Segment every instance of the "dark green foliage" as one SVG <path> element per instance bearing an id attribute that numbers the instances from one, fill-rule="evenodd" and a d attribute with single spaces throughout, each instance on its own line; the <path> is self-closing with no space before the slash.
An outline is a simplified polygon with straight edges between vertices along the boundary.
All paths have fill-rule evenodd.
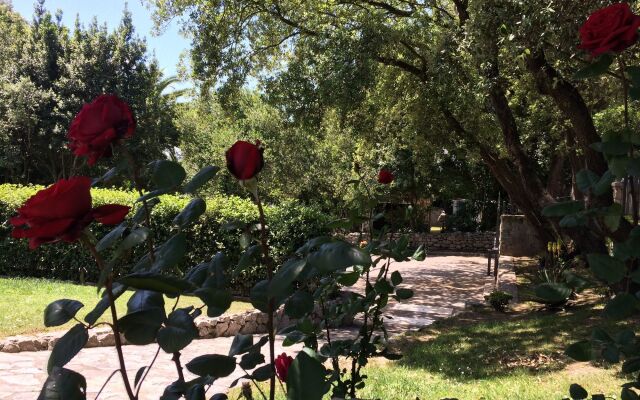
<path id="1" fill-rule="evenodd" d="M 257 212 L 251 201 L 233 197 L 214 197 L 207 199 L 204 216 L 184 229 L 186 254 L 181 262 L 166 266 L 164 273 L 175 272 L 177 276 L 200 263 L 209 262 L 217 251 L 222 251 L 236 263 L 243 251 L 237 229 L 227 230 L 221 228 L 229 221 L 238 221 L 243 225 L 257 222 Z M 0 226 L 0 274 L 11 276 L 29 276 L 78 281 L 97 282 L 99 274 L 94 262 L 85 250 L 77 244 L 55 244 L 44 246 L 32 251 L 27 248 L 27 242 L 10 238 L 10 226 L 6 223 Z M 309 238 L 327 233 L 328 217 L 315 208 L 303 206 L 295 202 L 287 202 L 277 206 L 266 206 L 274 258 L 279 261 L 292 253 Z M 0 221 L 6 221 L 15 214 L 14 210 L 40 188 L 32 186 L 0 185 Z M 172 226 L 174 219 L 191 200 L 188 196 L 160 196 L 161 202 L 152 210 L 152 225 L 157 226 Z M 110 203 L 133 204 L 137 197 L 135 193 L 115 190 L 97 189 L 92 192 L 95 206 Z M 232 281 L 232 286 L 237 293 L 246 294 L 254 282 L 262 278 L 258 267 L 250 267 Z M 135 263 L 146 252 L 146 246 L 136 246 L 134 251 L 124 249 L 126 262 L 120 264 L 126 266 L 116 272 L 122 275 L 128 274 Z M 97 238 L 101 238 L 113 229 L 96 224 L 91 227 Z M 170 236 L 163 236 L 153 237 L 160 244 Z M 108 255 L 115 250 L 104 249 L 104 254 Z M 135 215 L 135 209 L 129 216 Z"/>

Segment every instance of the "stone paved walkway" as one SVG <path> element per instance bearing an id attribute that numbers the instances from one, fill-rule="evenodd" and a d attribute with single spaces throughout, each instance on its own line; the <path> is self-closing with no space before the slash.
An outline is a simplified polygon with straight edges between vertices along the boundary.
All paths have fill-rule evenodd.
<path id="1" fill-rule="evenodd" d="M 463 256 L 432 256 L 421 262 L 412 261 L 392 264 L 391 270 L 400 270 L 404 280 L 403 285 L 414 290 L 414 298 L 401 303 L 390 303 L 387 314 L 394 318 L 387 323 L 391 333 L 399 333 L 428 325 L 437 319 L 449 317 L 463 310 L 466 304 L 483 301 L 485 286 L 494 280 L 486 275 L 486 261 L 485 257 Z M 0 353 L 0 400 L 23 400 L 36 398 L 46 377 L 46 366 L 50 351 L 40 352 Z M 88 399 L 93 399 L 108 375 L 118 367 L 113 347 L 83 349 L 67 367 L 83 374 L 88 382 Z M 141 393 L 140 399 L 158 399 L 164 387 L 176 379 L 176 372 L 170 356 L 162 352 L 144 384 Z M 182 361 L 186 362 L 198 355 L 215 353 L 227 354 L 233 338 L 215 338 L 195 341 L 183 351 Z M 138 368 L 148 364 L 157 349 L 156 345 L 142 346 L 125 346 L 125 355 L 130 376 L 134 376 Z M 125 398 L 123 386 L 118 375 L 114 377 L 99 398 L 105 400 L 121 400 Z M 217 381 L 207 395 L 225 390 L 233 380 L 243 375 L 243 371 L 237 371 L 231 376 Z M 283 351 L 280 338 L 276 349 L 278 354 Z M 291 354 L 298 348 L 285 348 Z M 504 279 L 510 279 L 506 269 Z M 193 378 L 187 371 L 186 379 Z"/>

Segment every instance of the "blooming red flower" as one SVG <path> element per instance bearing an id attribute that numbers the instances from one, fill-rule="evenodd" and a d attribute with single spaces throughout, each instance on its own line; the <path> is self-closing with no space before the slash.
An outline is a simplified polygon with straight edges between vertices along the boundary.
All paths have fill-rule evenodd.
<path id="1" fill-rule="evenodd" d="M 102 206 L 92 209 L 92 201 L 90 191 L 91 179 L 86 177 L 76 177 L 67 180 L 63 179 L 49 187 L 39 191 L 25 202 L 17 211 L 18 215 L 8 220 L 14 227 L 11 235 L 15 238 L 28 238 L 30 247 L 34 249 L 44 243 L 55 242 L 61 240 L 72 242 L 78 239 L 85 227 L 95 220 L 107 225 L 114 225 L 120 223 L 129 211 L 130 207 L 112 204 Z"/>
<path id="2" fill-rule="evenodd" d="M 286 382 L 289 368 L 295 359 L 285 353 L 280 354 L 275 360 L 275 366 L 276 374 L 278 378 L 281 382 Z"/>
<path id="3" fill-rule="evenodd" d="M 640 26 L 640 16 L 634 14 L 628 3 L 617 3 L 599 10 L 590 15 L 587 20 L 580 29 L 580 33 L 581 43 L 579 47 L 589 52 L 595 57 L 608 52 L 618 53 L 622 51 L 636 43 L 638 39 L 638 29 Z"/>
<path id="4" fill-rule="evenodd" d="M 388 169 L 384 168 L 379 171 L 378 178 L 378 182 L 381 184 L 390 184 L 395 178 L 393 174 L 392 174 Z"/>
<path id="5" fill-rule="evenodd" d="M 226 157 L 227 167 L 231 174 L 239 180 L 247 180 L 251 179 L 261 171 L 264 165 L 263 150 L 259 145 L 259 141 L 256 145 L 246 141 L 237 141 L 233 146 L 226 151 Z"/>
<path id="6" fill-rule="evenodd" d="M 122 139 L 130 137 L 134 134 L 136 123 L 129 105 L 114 95 L 101 95 L 92 102 L 84 105 L 72 122 L 67 136 L 70 141 L 69 146 L 76 156 L 88 156 L 88 164 L 92 165 L 101 158 L 112 156 L 112 145 L 116 144 Z"/>

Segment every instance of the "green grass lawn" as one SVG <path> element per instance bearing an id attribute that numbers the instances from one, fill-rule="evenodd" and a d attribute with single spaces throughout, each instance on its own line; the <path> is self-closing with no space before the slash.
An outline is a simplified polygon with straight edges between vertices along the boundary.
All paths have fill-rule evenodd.
<path id="1" fill-rule="evenodd" d="M 100 298 L 95 287 L 45 279 L 25 278 L 0 278 L 0 337 L 22 334 L 32 334 L 38 332 L 57 330 L 63 330 L 73 325 L 74 321 L 65 326 L 61 326 L 48 329 L 44 327 L 43 316 L 44 309 L 50 302 L 63 298 L 73 299 L 81 301 L 86 306 L 78 312 L 78 317 L 82 320 L 87 313 L 91 311 Z M 201 306 L 202 302 L 198 298 L 190 297 L 181 297 L 178 307 Z M 133 292 L 127 292 L 119 298 L 116 302 L 119 315 L 126 313 L 126 303 Z M 227 313 L 235 313 L 245 311 L 253 308 L 250 303 L 234 302 Z M 166 298 L 166 307 L 168 311 L 173 307 L 175 300 Z M 107 310 L 102 320 L 106 321 L 109 314 Z"/>
<path id="2" fill-rule="evenodd" d="M 626 380 L 619 372 L 619 367 L 608 367 L 574 362 L 563 355 L 565 345 L 589 336 L 592 326 L 601 325 L 599 314 L 602 304 L 596 301 L 576 306 L 564 312 L 551 314 L 531 305 L 521 306 L 519 311 L 502 314 L 483 309 L 463 314 L 455 318 L 439 321 L 421 332 L 409 334 L 397 339 L 394 345 L 405 357 L 395 362 L 376 359 L 364 370 L 368 377 L 365 388 L 358 393 L 360 398 L 392 400 L 457 398 L 461 400 L 560 400 L 567 396 L 570 384 L 579 383 L 591 392 L 620 396 L 620 387 Z M 607 328 L 617 329 L 616 325 L 604 323 Z M 236 398 L 235 391 L 230 398 Z"/>

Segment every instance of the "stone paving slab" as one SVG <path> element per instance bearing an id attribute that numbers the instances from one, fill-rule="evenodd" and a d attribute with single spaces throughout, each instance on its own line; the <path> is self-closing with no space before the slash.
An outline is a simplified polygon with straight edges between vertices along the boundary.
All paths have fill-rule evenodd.
<path id="1" fill-rule="evenodd" d="M 412 261 L 392 264 L 390 269 L 400 271 L 404 280 L 403 286 L 414 290 L 415 295 L 412 299 L 398 303 L 391 302 L 386 314 L 394 318 L 387 323 L 391 335 L 426 326 L 438 319 L 449 317 L 463 310 L 466 304 L 483 301 L 484 286 L 494 278 L 486 276 L 486 258 L 479 256 L 432 256 L 422 262 Z M 46 365 L 51 351 L 40 352 L 0 353 L 0 400 L 23 400 L 36 398 L 46 377 Z M 66 366 L 83 374 L 88 382 L 88 399 L 93 399 L 109 374 L 118 368 L 114 347 L 85 348 Z M 177 378 L 174 364 L 170 362 L 171 356 L 161 352 L 158 361 L 151 371 L 143 386 L 140 399 L 158 399 L 165 387 Z M 195 341 L 182 352 L 183 364 L 201 354 L 227 354 L 233 338 L 204 339 Z M 132 378 L 139 368 L 148 364 L 155 354 L 157 345 L 125 346 L 124 351 L 129 374 Z M 126 398 L 121 380 L 116 374 L 99 398 L 105 400 L 121 400 Z M 230 383 L 244 374 L 240 369 L 231 376 L 217 381 L 207 394 L 209 398 L 213 393 L 226 391 Z M 293 355 L 301 346 L 284 348 L 280 337 L 275 348 L 278 354 L 284 351 Z M 365 284 L 359 281 L 354 290 L 362 290 Z M 194 378 L 185 370 L 185 379 Z"/>

